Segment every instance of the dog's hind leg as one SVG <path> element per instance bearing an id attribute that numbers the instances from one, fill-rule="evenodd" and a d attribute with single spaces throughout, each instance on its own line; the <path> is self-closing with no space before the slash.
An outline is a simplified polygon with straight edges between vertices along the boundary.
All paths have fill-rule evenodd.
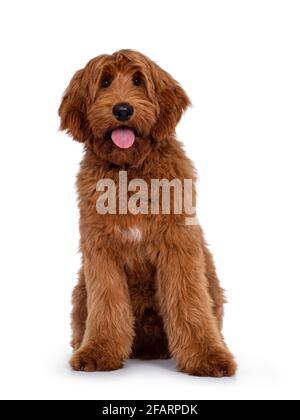
<path id="1" fill-rule="evenodd" d="M 169 352 L 167 336 L 164 330 L 163 321 L 159 314 L 158 307 L 155 296 L 154 281 L 141 282 L 132 280 L 130 290 L 135 320 L 135 337 L 132 351 L 131 358 L 146 360 L 163 359 L 167 359 L 171 357 Z"/>
<path id="2" fill-rule="evenodd" d="M 78 283 L 74 289 L 72 296 L 72 300 L 73 308 L 71 318 L 72 334 L 72 338 L 71 345 L 75 351 L 77 349 L 80 347 L 84 334 L 86 325 L 87 313 L 87 295 L 84 275 L 83 268 L 79 271 Z"/>
<path id="3" fill-rule="evenodd" d="M 166 336 L 161 318 L 157 313 L 154 308 L 147 308 L 142 316 L 136 317 L 135 330 L 135 338 L 133 346 L 131 358 L 146 360 L 166 359 L 171 358 L 168 347 L 168 341 Z"/>
<path id="4" fill-rule="evenodd" d="M 210 295 L 213 301 L 213 311 L 218 323 L 219 330 L 222 331 L 224 311 L 224 305 L 226 301 L 224 294 L 224 290 L 220 287 L 220 282 L 217 275 L 215 266 L 212 255 L 208 248 L 206 244 L 203 244 L 203 249 L 205 261 L 206 270 L 206 276 L 208 280 L 208 286 Z"/>

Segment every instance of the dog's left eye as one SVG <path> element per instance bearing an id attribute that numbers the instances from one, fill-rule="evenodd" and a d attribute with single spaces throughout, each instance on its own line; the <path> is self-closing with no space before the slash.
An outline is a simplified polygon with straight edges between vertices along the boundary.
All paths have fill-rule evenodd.
<path id="1" fill-rule="evenodd" d="M 101 80 L 101 87 L 103 88 L 107 88 L 111 85 L 112 81 L 110 78 L 105 78 Z"/>
<path id="2" fill-rule="evenodd" d="M 138 87 L 139 87 L 143 84 L 143 80 L 141 76 L 135 76 L 133 79 L 133 84 Z"/>

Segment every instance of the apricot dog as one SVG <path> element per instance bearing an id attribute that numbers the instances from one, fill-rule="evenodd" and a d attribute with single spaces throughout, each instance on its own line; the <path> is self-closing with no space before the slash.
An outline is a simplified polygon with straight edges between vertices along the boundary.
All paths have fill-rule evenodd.
<path id="1" fill-rule="evenodd" d="M 77 182 L 79 196 L 82 267 L 73 295 L 72 323 L 74 352 L 70 362 L 73 370 L 104 371 L 119 369 L 126 358 L 154 359 L 174 357 L 179 370 L 193 375 L 222 377 L 235 375 L 236 364 L 224 341 L 221 331 L 223 314 L 224 296 L 217 277 L 211 253 L 207 247 L 200 226 L 186 225 L 186 213 L 178 214 L 122 214 L 118 210 L 113 214 L 100 215 L 95 206 L 99 197 L 96 186 L 100 179 L 111 179 L 118 185 L 119 171 L 127 171 L 128 179 L 142 179 L 149 183 L 153 179 L 196 179 L 193 167 L 175 136 L 176 125 L 190 102 L 185 92 L 172 77 L 144 55 L 130 50 L 123 50 L 113 54 L 96 57 L 74 75 L 63 97 L 59 112 L 62 130 L 66 130 L 74 139 L 84 144 L 84 154 Z"/>

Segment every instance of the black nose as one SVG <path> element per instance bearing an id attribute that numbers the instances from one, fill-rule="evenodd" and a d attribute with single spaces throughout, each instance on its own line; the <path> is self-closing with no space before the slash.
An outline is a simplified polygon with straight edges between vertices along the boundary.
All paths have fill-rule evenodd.
<path id="1" fill-rule="evenodd" d="M 130 104 L 126 103 L 122 103 L 115 105 L 113 108 L 113 113 L 116 118 L 121 121 L 126 121 L 130 119 L 134 112 L 134 110 L 132 106 Z"/>

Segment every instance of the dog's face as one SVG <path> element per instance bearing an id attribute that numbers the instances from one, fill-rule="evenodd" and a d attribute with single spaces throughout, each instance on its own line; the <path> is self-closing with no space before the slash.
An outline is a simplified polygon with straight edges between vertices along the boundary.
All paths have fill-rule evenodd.
<path id="1" fill-rule="evenodd" d="M 87 147 L 92 147 L 95 153 L 104 160 L 119 165 L 127 164 L 136 165 L 141 163 L 160 141 L 173 134 L 183 112 L 190 103 L 186 94 L 176 81 L 156 64 L 141 54 L 130 50 L 122 50 L 110 56 L 106 55 L 97 57 L 89 62 L 86 67 L 75 74 L 63 97 L 59 112 L 61 119 L 61 129 L 66 130 L 78 141 L 85 142 Z"/>

